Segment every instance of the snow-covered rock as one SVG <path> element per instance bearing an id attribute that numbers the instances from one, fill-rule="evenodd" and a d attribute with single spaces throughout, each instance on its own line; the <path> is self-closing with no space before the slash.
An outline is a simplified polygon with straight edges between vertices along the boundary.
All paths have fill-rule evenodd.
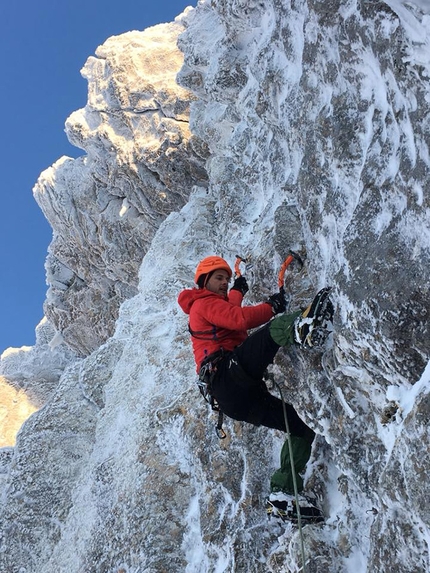
<path id="1" fill-rule="evenodd" d="M 40 407 L 45 403 L 51 393 L 55 388 L 66 367 L 78 360 L 77 355 L 58 339 L 58 334 L 45 316 L 35 329 L 36 343 L 31 347 L 9 348 L 0 357 L 0 375 L 6 377 L 10 383 L 26 393 L 36 407 Z"/>
<path id="2" fill-rule="evenodd" d="M 289 305 L 292 309 L 306 303 L 318 288 L 331 283 L 336 311 L 333 336 L 324 352 L 292 348 L 280 351 L 273 371 L 286 396 L 317 435 L 306 477 L 306 490 L 316 495 L 326 515 L 325 524 L 302 529 L 307 571 L 315 573 L 425 572 L 429 570 L 430 518 L 428 510 L 430 346 L 429 341 L 429 217 L 430 19 L 421 3 L 337 1 L 203 0 L 187 15 L 179 43 L 185 59 L 177 80 L 193 94 L 189 129 L 207 152 L 208 185 L 195 185 L 189 196 L 165 213 L 150 239 L 139 273 L 139 291 L 121 305 L 114 335 L 85 359 L 69 366 L 44 408 L 33 415 L 21 430 L 14 451 L 7 449 L 0 458 L 2 483 L 0 570 L 51 573 L 111 572 L 134 573 L 290 572 L 304 570 L 298 530 L 265 520 L 264 501 L 284 436 L 277 432 L 227 420 L 228 439 L 218 442 L 211 417 L 194 384 L 195 376 L 186 318 L 175 303 L 178 291 L 191 285 L 197 260 L 215 252 L 233 262 L 237 252 L 250 258 L 248 303 L 258 302 L 276 289 L 277 269 L 291 247 L 306 257 L 304 270 L 288 272 Z M 87 177 L 109 165 L 103 142 L 94 140 Z M 105 222 L 96 208 L 83 203 L 81 218 L 93 207 L 102 236 Z M 67 185 L 49 194 L 53 213 Z M 100 274 L 106 272 L 109 251 L 100 246 Z M 143 130 L 129 133 L 130 141 L 144 137 Z M 90 258 L 91 249 L 82 242 L 82 256 Z M 130 156 L 120 143 L 117 155 Z M 89 92 L 95 106 L 99 94 Z"/>
<path id="3" fill-rule="evenodd" d="M 16 435 L 22 424 L 32 413 L 42 407 L 49 399 L 56 387 L 59 380 L 66 368 L 78 360 L 77 355 L 60 340 L 58 334 L 45 316 L 35 329 L 36 341 L 33 347 L 10 348 L 3 352 L 0 359 L 0 447 L 14 445 Z"/>
<path id="4" fill-rule="evenodd" d="M 120 303 L 137 293 L 137 273 L 143 257 L 159 225 L 171 211 L 180 209 L 186 201 L 193 184 L 207 180 L 202 158 L 205 154 L 204 147 L 190 134 L 188 122 L 191 93 L 176 84 L 175 77 L 182 64 L 182 55 L 176 46 L 177 37 L 183 28 L 179 20 L 175 23 L 159 25 L 142 32 L 133 31 L 107 40 L 85 64 L 81 74 L 88 80 L 88 102 L 85 108 L 75 112 L 67 120 L 66 131 L 70 141 L 87 153 L 76 161 L 64 156 L 41 175 L 34 189 L 35 197 L 54 231 L 46 266 L 49 289 L 44 308 L 46 316 L 61 334 L 68 345 L 82 355 L 87 355 L 101 345 L 112 334 Z"/>

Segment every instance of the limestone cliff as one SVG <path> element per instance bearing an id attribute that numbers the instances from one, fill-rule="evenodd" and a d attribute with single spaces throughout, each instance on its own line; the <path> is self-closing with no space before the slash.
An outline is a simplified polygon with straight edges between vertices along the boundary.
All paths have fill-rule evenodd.
<path id="1" fill-rule="evenodd" d="M 430 346 L 429 341 L 429 226 L 430 16 L 424 2 L 349 2 L 204 0 L 174 25 L 184 59 L 177 79 L 191 104 L 189 127 L 204 166 L 185 143 L 180 194 L 161 174 L 148 198 L 142 184 L 120 186 L 119 199 L 100 193 L 118 160 L 127 180 L 140 177 L 155 157 L 139 155 L 135 147 L 154 126 L 140 123 L 144 96 L 121 92 L 125 76 L 114 91 L 121 100 L 105 98 L 98 110 L 98 89 L 90 87 L 89 108 L 68 120 L 73 141 L 85 141 L 86 159 L 63 162 L 40 179 L 36 193 L 55 230 L 47 265 L 51 286 L 46 312 L 68 343 L 88 358 L 72 360 L 44 406 L 23 425 L 14 449 L 3 450 L 0 570 L 34 573 L 289 572 L 347 573 L 424 572 L 429 570 L 430 518 L 428 506 Z M 214 422 L 196 388 L 187 323 L 176 303 L 178 291 L 191 285 L 196 261 L 215 252 L 233 262 L 236 251 L 250 258 L 248 305 L 275 291 L 278 266 L 290 247 L 305 256 L 305 270 L 289 272 L 287 285 L 291 310 L 307 302 L 318 288 L 331 283 L 336 311 L 333 335 L 324 351 L 291 348 L 280 352 L 273 371 L 286 397 L 318 435 L 306 476 L 306 490 L 316 495 L 326 517 L 325 524 L 303 528 L 306 563 L 302 563 L 298 532 L 289 525 L 267 522 L 263 507 L 284 435 L 264 428 L 227 421 L 228 438 L 220 443 L 213 429 Z M 114 60 L 132 35 L 109 40 L 85 73 Z M 102 314 L 103 324 L 94 338 L 93 299 L 118 301 Z M 166 173 L 171 173 L 170 153 L 155 152 Z M 168 208 L 158 210 L 160 180 L 166 189 Z M 140 60 L 145 48 L 130 46 L 130 61 Z M 137 293 L 133 278 L 142 255 Z M 122 299 L 114 334 L 109 335 Z M 83 317 L 71 320 L 75 306 Z M 71 185 L 78 170 L 81 184 Z M 110 299 L 111 285 L 119 285 Z"/>

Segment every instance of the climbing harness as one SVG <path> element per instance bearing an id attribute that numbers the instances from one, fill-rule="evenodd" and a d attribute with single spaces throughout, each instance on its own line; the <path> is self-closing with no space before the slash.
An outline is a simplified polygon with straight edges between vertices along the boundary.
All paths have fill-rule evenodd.
<path id="1" fill-rule="evenodd" d="M 199 339 L 206 340 L 218 340 L 217 329 L 215 325 L 212 325 L 212 327 L 210 330 L 202 331 L 193 331 L 191 328 L 190 324 L 188 322 L 188 330 L 192 337 Z"/>
<path id="2" fill-rule="evenodd" d="M 217 436 L 221 439 L 226 438 L 226 434 L 222 427 L 224 418 L 224 415 L 212 393 L 212 383 L 217 371 L 217 363 L 224 358 L 224 350 L 221 348 L 220 350 L 208 356 L 202 363 L 199 373 L 197 384 L 202 395 L 205 400 L 211 407 L 213 411 L 218 412 L 218 418 L 216 426 L 216 430 Z"/>
<path id="3" fill-rule="evenodd" d="M 228 337 L 229 333 L 223 329 L 218 328 L 214 325 L 210 325 L 213 327 L 209 330 L 201 331 L 195 331 L 191 329 L 190 323 L 188 323 L 188 330 L 191 336 L 197 339 L 204 340 L 214 340 L 218 342 L 222 342 L 222 340 Z"/>

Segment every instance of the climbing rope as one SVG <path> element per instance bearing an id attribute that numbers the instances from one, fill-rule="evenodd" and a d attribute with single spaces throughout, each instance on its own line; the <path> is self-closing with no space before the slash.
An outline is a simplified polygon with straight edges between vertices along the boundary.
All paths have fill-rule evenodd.
<path id="1" fill-rule="evenodd" d="M 299 497 L 296 476 L 291 437 L 287 414 L 286 406 L 280 385 L 274 380 L 273 375 L 269 375 L 274 385 L 278 389 L 281 399 L 286 430 L 290 461 L 292 473 L 294 494 L 296 501 L 297 519 L 299 534 L 302 559 L 302 569 L 303 573 L 306 573 L 306 563 L 304 543 L 300 510 Z"/>

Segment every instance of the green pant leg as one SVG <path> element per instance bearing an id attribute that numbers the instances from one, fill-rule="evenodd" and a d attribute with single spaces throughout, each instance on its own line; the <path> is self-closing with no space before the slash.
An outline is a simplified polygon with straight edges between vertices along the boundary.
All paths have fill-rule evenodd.
<path id="1" fill-rule="evenodd" d="M 297 317 L 301 315 L 301 311 L 298 311 L 292 314 L 286 314 L 280 315 L 274 318 L 271 322 L 269 328 L 270 335 L 274 342 L 281 346 L 285 346 L 294 343 L 294 323 Z"/>
<path id="2" fill-rule="evenodd" d="M 309 428 L 308 434 L 303 437 L 291 436 L 292 450 L 298 491 L 303 490 L 303 478 L 299 475 L 304 469 L 310 457 L 311 451 L 311 446 L 315 433 Z M 279 346 L 286 346 L 294 343 L 294 323 L 297 317 L 301 315 L 301 310 L 289 315 L 285 314 L 275 317 L 270 324 L 269 331 L 272 338 Z M 293 476 L 291 466 L 288 440 L 286 440 L 281 451 L 281 467 L 273 475 L 271 479 L 271 492 L 281 491 L 287 493 L 294 493 Z"/>
<path id="3" fill-rule="evenodd" d="M 285 493 L 294 493 L 293 476 L 291 466 L 288 440 L 286 440 L 281 451 L 281 467 L 272 476 L 270 486 L 272 492 L 281 491 Z M 301 437 L 291 436 L 292 448 L 295 471 L 298 491 L 303 490 L 303 478 L 299 475 L 304 469 L 310 457 L 311 451 L 312 440 Z"/>

